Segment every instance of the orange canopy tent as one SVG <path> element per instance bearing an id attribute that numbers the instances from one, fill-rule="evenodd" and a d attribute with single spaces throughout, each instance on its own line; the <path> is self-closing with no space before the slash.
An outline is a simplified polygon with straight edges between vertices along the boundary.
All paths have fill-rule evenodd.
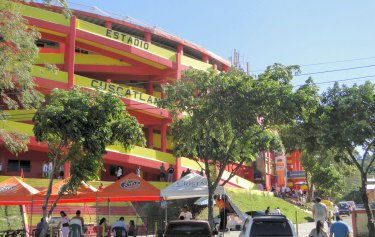
<path id="1" fill-rule="evenodd" d="M 37 194 L 39 191 L 19 179 L 15 177 L 12 177 L 8 179 L 1 182 L 0 183 L 0 205 L 17 205 L 30 204 L 32 203 L 33 195 Z"/>
<path id="2" fill-rule="evenodd" d="M 143 179 L 132 173 L 131 173 L 126 176 L 122 178 L 114 183 L 108 186 L 101 191 L 98 191 L 97 194 L 98 202 L 109 201 L 114 202 L 137 201 L 156 201 L 160 200 L 160 190 L 153 186 Z"/>
<path id="3" fill-rule="evenodd" d="M 78 203 L 95 202 L 96 200 L 96 189 L 82 181 L 82 183 L 75 194 L 72 194 L 64 193 L 61 197 L 58 202 L 61 203 Z M 50 200 L 48 201 L 52 202 L 56 199 L 62 187 L 67 181 L 68 180 L 61 180 L 53 185 L 51 191 Z M 44 201 L 47 191 L 47 189 L 45 189 L 36 194 L 33 199 L 34 201 L 39 203 Z"/>

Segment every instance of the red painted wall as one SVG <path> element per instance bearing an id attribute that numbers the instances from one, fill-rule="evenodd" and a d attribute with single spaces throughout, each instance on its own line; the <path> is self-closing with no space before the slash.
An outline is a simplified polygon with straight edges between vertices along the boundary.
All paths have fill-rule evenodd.
<path id="1" fill-rule="evenodd" d="M 47 153 L 30 150 L 29 151 L 25 153 L 19 154 L 18 158 L 14 155 L 13 155 L 2 146 L 0 146 L 0 160 L 2 164 L 2 175 L 16 176 L 20 176 L 20 172 L 19 171 L 15 172 L 9 172 L 7 171 L 8 163 L 9 160 L 29 160 L 31 164 L 30 171 L 24 171 L 24 177 L 27 178 L 42 178 L 42 172 L 43 162 L 48 160 L 48 158 Z"/>

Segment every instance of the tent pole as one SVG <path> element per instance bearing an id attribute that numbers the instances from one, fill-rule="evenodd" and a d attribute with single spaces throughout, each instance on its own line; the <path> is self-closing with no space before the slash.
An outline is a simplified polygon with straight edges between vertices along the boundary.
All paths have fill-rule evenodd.
<path id="1" fill-rule="evenodd" d="M 30 216 L 29 231 L 31 234 L 30 236 L 30 233 L 29 234 L 30 237 L 32 235 L 32 220 L 33 210 L 33 195 L 31 199 L 30 215 Z"/>
<path id="2" fill-rule="evenodd" d="M 108 213 L 108 223 L 110 219 L 110 201 L 108 197 L 107 201 Z"/>
<path id="3" fill-rule="evenodd" d="M 99 237 L 100 228 L 99 224 L 98 209 L 98 200 L 97 191 L 96 193 L 96 209 L 95 207 L 96 215 L 96 219 L 97 233 L 96 232 L 97 237 Z"/>
<path id="4" fill-rule="evenodd" d="M 168 211 L 167 213 L 168 208 L 168 204 L 166 199 L 165 201 L 166 202 L 165 215 L 165 221 L 163 229 L 164 229 L 164 228 L 167 224 L 168 218 L 167 220 L 167 215 Z"/>

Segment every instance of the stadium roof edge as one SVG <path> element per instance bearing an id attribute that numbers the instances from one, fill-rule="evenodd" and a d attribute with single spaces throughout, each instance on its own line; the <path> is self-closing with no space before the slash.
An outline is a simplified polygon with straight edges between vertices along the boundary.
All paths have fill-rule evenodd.
<path id="1" fill-rule="evenodd" d="M 97 24 L 102 21 L 100 25 L 104 25 L 106 21 L 116 24 L 112 26 L 120 26 L 130 28 L 131 33 L 136 36 L 140 36 L 146 32 L 153 34 L 158 40 L 154 42 L 167 46 L 165 47 L 181 44 L 186 47 L 185 51 L 187 54 L 189 53 L 194 57 L 198 58 L 198 55 L 205 54 L 211 58 L 210 63 L 216 63 L 220 68 L 222 64 L 229 66 L 231 65 L 229 61 L 206 49 L 196 44 L 183 39 L 179 37 L 156 28 L 148 26 L 144 26 L 110 17 L 101 15 L 94 13 L 84 11 L 72 9 L 73 14 L 80 18 L 84 18 L 84 20 Z M 28 5 L 42 8 L 56 12 L 62 12 L 62 7 L 33 2 L 29 2 Z"/>

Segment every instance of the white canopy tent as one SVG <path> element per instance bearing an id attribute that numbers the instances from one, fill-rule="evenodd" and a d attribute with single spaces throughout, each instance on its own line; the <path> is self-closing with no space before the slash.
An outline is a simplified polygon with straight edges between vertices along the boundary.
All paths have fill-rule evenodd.
<path id="1" fill-rule="evenodd" d="M 207 197 L 208 195 L 208 186 L 207 179 L 200 175 L 194 173 L 190 173 L 170 185 L 164 189 L 161 190 L 161 197 L 165 199 L 163 200 L 182 199 L 186 198 Z M 225 190 L 222 186 L 218 186 L 214 194 L 220 195 L 225 194 Z"/>
<path id="2" fill-rule="evenodd" d="M 200 175 L 194 173 L 190 173 L 170 185 L 161 191 L 161 196 L 164 200 L 168 200 L 190 198 L 199 198 L 199 197 L 207 199 L 208 195 L 208 185 L 207 178 Z M 235 212 L 239 217 L 242 220 L 246 219 L 246 214 L 242 213 L 235 204 L 231 201 L 230 197 L 226 195 L 227 200 L 230 204 Z M 223 186 L 218 186 L 215 191 L 214 194 L 218 195 L 222 195 L 226 194 Z M 204 201 L 201 198 L 200 201 Z"/>

